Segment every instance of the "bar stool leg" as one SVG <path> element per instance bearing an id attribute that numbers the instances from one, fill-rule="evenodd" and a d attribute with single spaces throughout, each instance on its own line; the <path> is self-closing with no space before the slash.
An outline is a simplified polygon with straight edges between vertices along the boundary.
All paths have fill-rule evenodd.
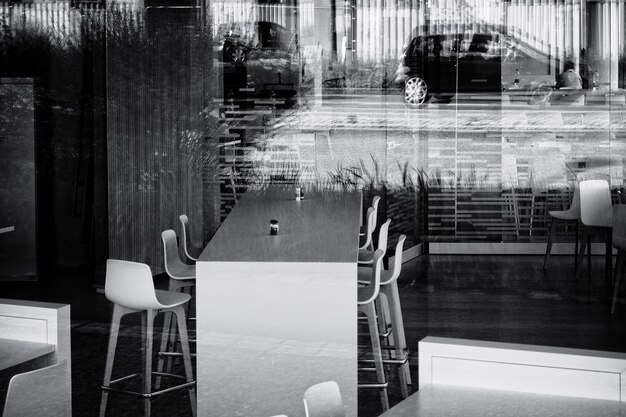
<path id="1" fill-rule="evenodd" d="M 379 293 L 379 296 L 375 300 L 375 307 L 378 317 L 377 321 L 379 334 L 386 334 L 387 330 L 388 316 L 384 313 L 386 313 L 383 300 Z"/>
<path id="2" fill-rule="evenodd" d="M 613 276 L 612 271 L 612 229 L 609 228 L 604 231 L 605 243 L 605 293 L 607 297 L 611 295 L 610 294 Z"/>
<path id="3" fill-rule="evenodd" d="M 153 332 L 153 328 L 155 315 L 155 310 L 148 309 L 146 313 L 145 340 L 145 349 L 144 353 L 145 357 L 144 380 L 144 385 L 143 394 L 149 394 L 152 392 L 152 388 L 151 384 L 152 380 L 152 368 Z M 150 417 L 151 409 L 151 397 L 144 397 L 144 407 L 145 417 Z"/>
<path id="4" fill-rule="evenodd" d="M 578 253 L 578 264 L 582 267 L 584 259 L 584 256 L 586 248 L 586 239 L 583 231 L 579 250 Z M 578 269 L 576 275 L 578 279 L 579 275 L 581 269 Z"/>
<path id="5" fill-rule="evenodd" d="M 168 347 L 169 347 L 168 351 L 175 352 L 177 351 L 177 330 L 175 326 L 176 323 L 173 316 L 171 316 L 172 318 L 171 326 L 169 330 L 169 336 Z M 166 372 L 171 374 L 173 365 L 175 362 L 177 366 L 179 362 L 179 357 L 168 356 L 166 360 Z M 183 312 L 186 318 L 186 312 L 183 308 Z"/>
<path id="6" fill-rule="evenodd" d="M 397 283 L 398 282 L 394 282 L 390 285 L 385 287 L 384 291 L 388 293 L 388 299 L 390 302 L 390 313 L 395 342 L 396 357 L 401 357 L 404 353 L 408 354 L 405 333 Z M 403 364 L 399 370 L 399 374 L 403 398 L 408 398 L 408 389 L 407 385 L 412 383 L 411 381 L 409 365 L 408 360 Z"/>
<path id="7" fill-rule="evenodd" d="M 373 302 L 362 306 L 362 310 L 367 316 L 374 360 L 377 377 L 377 381 L 382 384 L 386 383 L 385 373 L 382 358 L 382 352 L 378 332 L 378 328 L 375 307 Z M 380 394 L 383 411 L 387 411 L 389 409 L 389 405 L 387 393 L 387 388 L 380 388 Z"/>
<path id="8" fill-rule="evenodd" d="M 159 352 L 170 352 L 170 347 L 168 343 L 170 338 L 170 334 L 172 331 L 173 322 L 172 317 L 173 313 L 169 312 L 164 312 L 164 320 L 162 333 L 161 338 L 161 342 Z M 164 371 L 163 370 L 165 360 L 165 356 L 159 356 L 157 364 L 157 370 L 159 373 Z M 155 389 L 158 390 L 160 389 L 161 381 L 161 376 L 157 375 L 155 383 Z"/>
<path id="9" fill-rule="evenodd" d="M 549 257 L 551 252 L 552 242 L 553 229 L 555 228 L 556 219 L 552 217 L 551 224 L 549 230 L 548 238 L 545 255 L 544 254 L 543 270 L 546 270 L 547 266 L 548 259 Z"/>
<path id="10" fill-rule="evenodd" d="M 580 221 L 576 220 L 575 229 L 575 245 L 574 249 L 575 269 L 575 275 L 577 274 L 578 268 L 578 258 L 577 254 L 579 241 L 579 222 Z"/>
<path id="11" fill-rule="evenodd" d="M 175 311 L 181 340 L 181 345 L 186 377 L 187 382 L 194 382 L 189 344 L 189 340 L 187 331 L 185 311 L 183 307 L 177 307 Z M 197 413 L 195 390 L 195 385 L 189 385 L 189 391 L 190 403 L 193 417 L 196 417 Z"/>
<path id="12" fill-rule="evenodd" d="M 621 275 L 623 274 L 624 264 L 624 251 L 618 249 L 618 252 L 614 274 L 614 281 L 613 285 L 614 285 L 612 302 L 611 307 L 611 314 L 614 314 L 615 306 L 619 290 L 620 283 L 621 279 Z"/>
<path id="13" fill-rule="evenodd" d="M 103 384 L 104 387 L 109 387 L 111 379 L 112 371 L 117 343 L 121 319 L 127 310 L 116 304 L 114 304 L 107 354 L 104 379 Z M 100 417 L 104 417 L 106 413 L 106 408 L 108 397 L 108 390 L 102 390 L 102 394 L 100 412 Z"/>
<path id="14" fill-rule="evenodd" d="M 588 268 L 587 273 L 588 271 L 588 282 L 590 285 L 591 281 L 591 259 L 592 253 L 591 238 L 591 234 L 587 233 L 587 256 Z"/>

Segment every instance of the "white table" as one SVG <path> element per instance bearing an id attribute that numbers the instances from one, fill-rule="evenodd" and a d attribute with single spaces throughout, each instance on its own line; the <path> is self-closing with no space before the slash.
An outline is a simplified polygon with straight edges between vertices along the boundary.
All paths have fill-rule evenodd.
<path id="1" fill-rule="evenodd" d="M 71 360 L 70 305 L 22 300 L 0 299 L 0 371 L 40 357 L 44 363 L 37 366 L 47 366 L 60 362 L 66 361 L 63 373 L 56 382 L 57 386 L 56 394 L 65 398 L 59 399 L 67 408 L 65 415 L 71 415 Z"/>
<path id="2" fill-rule="evenodd" d="M 29 342 L 18 340 L 4 339 L 0 339 L 0 371 L 25 362 L 42 357 L 55 352 L 55 345 L 45 343 Z"/>
<path id="3" fill-rule="evenodd" d="M 317 192 L 305 189 L 305 201 L 295 201 L 293 188 L 270 188 L 263 191 L 248 191 L 227 218 L 197 262 L 197 377 L 199 416 L 227 417 L 232 416 L 261 417 L 283 414 L 293 417 L 304 416 L 302 397 L 307 388 L 317 383 L 332 380 L 339 384 L 348 417 L 357 417 L 357 357 L 356 300 L 358 234 L 361 212 L 361 195 L 356 192 Z M 271 219 L 279 220 L 279 236 L 269 236 Z"/>
<path id="4" fill-rule="evenodd" d="M 461 387 L 446 385 L 427 385 L 385 413 L 380 417 L 494 417 L 498 416 L 507 417 L 617 417 L 626 416 L 626 409 L 622 409 L 619 401 L 596 400 L 561 396 L 534 394 L 506 391 Z"/>

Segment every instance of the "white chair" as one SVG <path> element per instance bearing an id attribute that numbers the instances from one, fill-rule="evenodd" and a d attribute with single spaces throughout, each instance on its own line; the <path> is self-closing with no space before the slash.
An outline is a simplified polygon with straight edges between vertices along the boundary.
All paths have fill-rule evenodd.
<path id="1" fill-rule="evenodd" d="M 389 404 L 387 393 L 388 382 L 387 381 L 382 356 L 382 351 L 380 341 L 378 324 L 375 305 L 379 292 L 382 260 L 384 253 L 381 249 L 377 249 L 374 254 L 373 263 L 371 270 L 372 277 L 368 285 L 358 287 L 357 300 L 358 312 L 366 316 L 371 344 L 374 365 L 376 374 L 377 382 L 373 383 L 359 383 L 358 388 L 375 388 L 380 390 L 382 406 L 384 411 L 388 410 Z"/>
<path id="2" fill-rule="evenodd" d="M 195 383 L 193 376 L 191 357 L 187 332 L 184 306 L 192 297 L 188 294 L 169 291 L 155 290 L 150 268 L 146 264 L 109 259 L 107 263 L 105 287 L 105 295 L 114 305 L 107 355 L 100 412 L 100 417 L 105 415 L 108 396 L 109 391 L 122 392 L 143 397 L 146 417 L 150 415 L 151 399 L 158 395 L 178 389 L 188 388 L 192 415 L 196 417 Z M 181 339 L 186 382 L 173 387 L 162 390 L 153 391 L 152 382 L 152 375 L 157 373 L 152 371 L 153 331 L 154 318 L 161 312 L 167 312 L 175 314 Z M 111 381 L 112 371 L 121 319 L 125 314 L 141 313 L 144 338 L 142 342 L 144 349 L 143 388 L 142 392 L 130 391 L 111 387 L 116 383 L 136 377 L 141 373 L 136 373 Z M 159 373 L 159 377 L 164 376 L 180 377 L 177 375 Z"/>
<path id="3" fill-rule="evenodd" d="M 161 232 L 164 250 L 164 264 L 166 272 L 169 276 L 168 291 L 182 291 L 188 290 L 192 296 L 195 285 L 196 266 L 184 264 L 179 257 L 179 251 L 176 234 L 172 229 Z M 164 321 L 164 329 L 159 352 L 162 352 L 158 362 L 157 371 L 162 372 L 164 363 L 164 351 L 167 356 L 167 372 L 171 372 L 172 362 L 172 357 L 171 353 L 175 351 L 176 343 L 176 335 L 171 314 L 166 314 Z M 161 378 L 157 377 L 155 386 L 158 390 L 160 388 Z M 187 315 L 190 307 L 187 304 L 186 313 Z"/>
<path id="4" fill-rule="evenodd" d="M 379 232 L 379 236 L 377 246 L 378 249 L 383 251 L 383 257 L 387 249 L 388 231 L 391 219 L 387 219 L 387 221 L 380 227 Z M 372 250 L 360 248 L 358 254 L 358 264 L 363 265 L 372 265 L 374 256 L 374 251 Z"/>
<path id="5" fill-rule="evenodd" d="M 313 385 L 305 391 L 303 400 L 304 404 L 306 417 L 345 417 L 345 411 L 338 384 L 334 380 Z"/>
<path id="6" fill-rule="evenodd" d="M 375 211 L 374 212 L 373 223 L 371 229 L 372 234 L 376 227 L 377 216 L 379 203 L 382 197 L 376 196 L 372 199 L 372 203 L 370 207 L 371 208 Z M 366 224 L 367 225 L 361 227 L 360 230 L 360 236 L 365 236 L 366 233 L 368 229 L 368 225 Z M 367 215 L 366 218 L 367 220 Z"/>
<path id="7" fill-rule="evenodd" d="M 195 246 L 191 243 L 191 239 L 189 229 L 189 221 L 187 216 L 184 214 L 179 216 L 179 219 L 182 225 L 183 243 L 184 252 L 188 259 L 195 262 L 198 258 L 202 252 L 203 248 L 199 248 Z"/>
<path id="8" fill-rule="evenodd" d="M 188 265 L 183 263 L 180 258 L 176 234 L 172 229 L 163 231 L 161 235 L 164 247 L 164 264 L 166 272 L 170 278 L 169 286 L 169 290 L 172 291 L 182 288 L 195 286 L 196 270 L 195 265 Z"/>
<path id="9" fill-rule="evenodd" d="M 359 250 L 365 250 L 369 249 L 372 245 L 372 236 L 375 226 L 375 219 L 376 213 L 374 208 L 370 207 L 367 212 L 366 219 L 366 224 L 364 234 L 359 236 Z"/>
<path id="10" fill-rule="evenodd" d="M 376 302 L 379 320 L 386 321 L 386 317 L 389 317 L 391 328 L 391 341 L 394 348 L 394 358 L 383 359 L 383 363 L 397 365 L 402 369 L 399 373 L 401 392 L 404 398 L 408 398 L 408 386 L 411 382 L 410 370 L 408 360 L 408 349 L 405 334 L 397 281 L 402 269 L 402 256 L 404 243 L 406 239 L 406 235 L 400 235 L 395 250 L 393 269 L 387 270 L 382 270 L 381 275 L 379 299 L 384 295 L 389 311 L 382 315 L 384 303 Z M 368 285 L 372 277 L 372 272 L 371 267 L 359 267 L 358 272 L 359 284 Z M 387 332 L 387 323 L 383 323 L 382 328 Z"/>
<path id="11" fill-rule="evenodd" d="M 581 218 L 583 238 L 579 253 L 579 261 L 584 255 L 586 246 L 589 255 L 588 260 L 588 279 L 591 280 L 591 236 L 597 234 L 601 235 L 604 240 L 606 248 L 605 277 L 607 292 L 610 291 L 612 276 L 612 217 L 613 211 L 609 183 L 605 180 L 586 180 L 579 183 L 580 190 Z"/>
<path id="12" fill-rule="evenodd" d="M 547 263 L 551 252 L 553 233 L 558 223 L 566 223 L 564 224 L 573 223 L 575 226 L 575 244 L 574 248 L 575 268 L 575 272 L 577 272 L 578 264 L 577 250 L 578 250 L 579 225 L 580 219 L 580 193 L 578 184 L 576 184 L 572 201 L 569 209 L 560 211 L 550 211 L 549 214 L 552 217 L 551 222 L 543 265 L 544 271 L 547 267 Z"/>
<path id="13" fill-rule="evenodd" d="M 50 366 L 15 375 L 10 380 L 4 406 L 3 417 L 66 417 L 71 415 L 71 397 L 63 382 L 67 369 L 67 362 L 63 361 Z"/>

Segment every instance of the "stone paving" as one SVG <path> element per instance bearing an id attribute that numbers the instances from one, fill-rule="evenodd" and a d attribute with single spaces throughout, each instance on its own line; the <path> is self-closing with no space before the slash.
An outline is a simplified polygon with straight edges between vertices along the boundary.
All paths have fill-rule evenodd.
<path id="1" fill-rule="evenodd" d="M 401 101 L 401 97 L 391 96 L 366 96 L 359 98 L 334 98 L 317 100 L 311 99 L 302 106 L 301 110 L 282 121 L 292 129 L 310 130 L 325 129 L 352 129 L 356 127 L 367 130 L 436 131 L 452 131 L 456 130 L 477 131 L 511 130 L 548 131 L 564 130 L 571 131 L 626 130 L 626 106 L 562 106 L 512 105 L 500 102 L 482 103 L 463 102 L 459 103 L 431 103 L 422 108 L 416 109 L 405 106 Z"/>

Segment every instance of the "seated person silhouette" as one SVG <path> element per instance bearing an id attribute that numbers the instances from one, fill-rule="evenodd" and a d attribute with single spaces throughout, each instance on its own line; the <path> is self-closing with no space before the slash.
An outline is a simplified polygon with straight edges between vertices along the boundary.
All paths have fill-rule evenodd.
<path id="1" fill-rule="evenodd" d="M 575 70 L 575 64 L 569 60 L 564 63 L 564 71 L 558 75 L 557 79 L 556 88 L 561 89 L 582 89 L 582 81 L 580 76 Z"/>

